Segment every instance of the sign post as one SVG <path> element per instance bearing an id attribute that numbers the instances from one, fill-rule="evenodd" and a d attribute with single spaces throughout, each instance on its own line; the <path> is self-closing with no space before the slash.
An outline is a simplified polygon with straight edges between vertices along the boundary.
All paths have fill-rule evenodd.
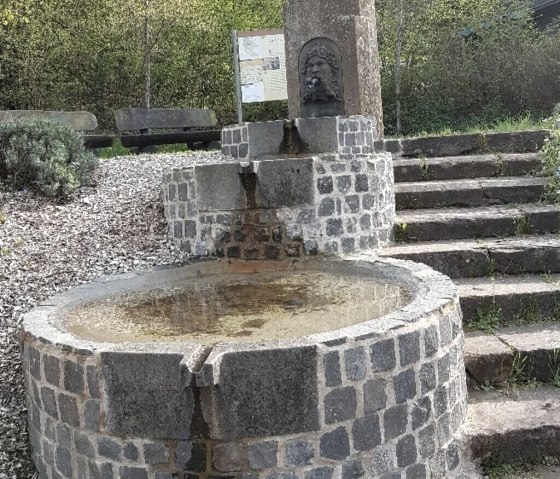
<path id="1" fill-rule="evenodd" d="M 245 32 L 232 31 L 232 37 L 234 52 L 234 67 L 237 101 L 238 123 L 243 123 L 242 103 L 250 103 L 283 100 L 288 99 L 287 88 L 283 29 L 277 30 L 265 30 Z"/>

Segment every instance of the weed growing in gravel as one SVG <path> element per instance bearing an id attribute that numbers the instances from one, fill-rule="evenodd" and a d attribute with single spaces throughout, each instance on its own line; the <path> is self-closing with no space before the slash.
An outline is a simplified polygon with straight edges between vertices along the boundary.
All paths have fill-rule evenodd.
<path id="1" fill-rule="evenodd" d="M 421 156 L 419 159 L 419 164 L 421 171 L 422 178 L 425 180 L 429 180 L 429 174 L 428 170 L 429 166 L 427 160 L 425 156 Z"/>
<path id="2" fill-rule="evenodd" d="M 502 309 L 494 300 L 489 308 L 481 308 L 477 309 L 477 319 L 468 324 L 468 329 L 480 331 L 493 332 L 499 327 L 502 316 Z"/>
<path id="3" fill-rule="evenodd" d="M 556 131 L 552 135 L 545 143 L 543 150 L 543 164 L 542 175 L 548 178 L 548 183 L 543 196 L 543 201 L 547 202 L 556 203 L 560 202 L 560 131 Z"/>
<path id="4" fill-rule="evenodd" d="M 524 214 L 524 215 L 514 220 L 514 224 L 515 234 L 518 235 L 524 235 L 529 234 L 529 220 L 528 215 Z"/>
<path id="5" fill-rule="evenodd" d="M 0 225 L 4 224 L 7 220 L 7 216 L 3 210 L 0 210 Z"/>
<path id="6" fill-rule="evenodd" d="M 559 463 L 558 459 L 548 456 L 541 457 L 532 463 L 518 464 L 513 465 L 505 463 L 502 458 L 494 454 L 487 454 L 482 461 L 482 469 L 485 478 L 492 479 L 517 479 L 521 477 L 525 477 L 528 479 L 534 477 L 533 474 L 527 475 L 535 471 L 537 465 L 552 466 L 557 466 Z"/>
<path id="7" fill-rule="evenodd" d="M 550 379 L 551 384 L 555 386 L 560 388 L 560 349 L 555 348 L 549 355 L 549 359 L 548 366 L 551 374 Z"/>

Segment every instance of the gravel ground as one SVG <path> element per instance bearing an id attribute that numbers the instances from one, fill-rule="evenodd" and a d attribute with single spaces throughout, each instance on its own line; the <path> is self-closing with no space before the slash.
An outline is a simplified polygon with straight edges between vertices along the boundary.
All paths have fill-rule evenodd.
<path id="1" fill-rule="evenodd" d="M 102 161 L 97 173 L 96 187 L 83 188 L 66 203 L 58 203 L 26 191 L 11 192 L 0 183 L 0 479 L 28 479 L 34 475 L 35 469 L 31 461 L 27 433 L 27 417 L 18 338 L 22 316 L 38 302 L 54 294 L 99 276 L 152 268 L 158 265 L 183 263 L 188 260 L 167 237 L 160 191 L 161 173 L 169 168 L 191 164 L 226 161 L 217 151 L 193 154 L 147 155 L 121 157 Z"/>

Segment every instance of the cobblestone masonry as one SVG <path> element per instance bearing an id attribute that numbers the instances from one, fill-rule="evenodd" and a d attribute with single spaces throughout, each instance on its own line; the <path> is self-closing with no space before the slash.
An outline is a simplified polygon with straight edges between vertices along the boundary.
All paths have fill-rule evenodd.
<path id="1" fill-rule="evenodd" d="M 291 123 L 286 123 L 282 120 L 227 126 L 222 131 L 222 153 L 244 160 L 259 158 L 267 155 L 318 153 L 330 152 L 342 155 L 351 155 L 370 154 L 374 152 L 374 145 L 378 137 L 375 117 L 369 116 L 356 115 L 320 118 L 297 118 Z M 292 133 L 297 132 L 297 142 L 287 137 Z"/>
<path id="2" fill-rule="evenodd" d="M 196 256 L 213 256 L 248 259 L 280 259 L 320 254 L 344 254 L 375 249 L 390 243 L 395 214 L 394 183 L 391 154 L 338 155 L 323 154 L 307 158 L 292 160 L 281 159 L 252 162 L 256 171 L 257 183 L 266 181 L 264 169 L 282 168 L 291 161 L 297 162 L 298 173 L 302 170 L 302 183 L 292 189 L 310 192 L 299 204 L 281 205 L 290 203 L 290 198 L 283 203 L 273 196 L 272 201 L 277 207 L 260 207 L 247 208 L 245 198 L 238 199 L 243 193 L 239 176 L 243 163 L 223 165 L 214 175 L 203 174 L 208 165 L 174 170 L 165 174 L 163 180 L 163 196 L 165 215 L 169 225 L 169 233 L 179 242 L 184 250 Z M 219 205 L 204 205 L 200 190 L 222 191 L 225 196 Z M 285 195 L 286 189 L 279 179 L 278 197 Z M 228 181 L 234 181 L 237 185 L 223 186 Z M 274 191 L 275 184 L 266 186 L 267 190 Z M 197 179 L 211 177 L 210 182 Z M 309 174 L 303 175 L 307 167 Z"/>
<path id="3" fill-rule="evenodd" d="M 410 304 L 378 320 L 297 340 L 272 343 L 218 344 L 210 351 L 191 344 L 100 344 L 79 340 L 60 329 L 56 319 L 61 311 L 79 302 L 130 288 L 150 288 L 203 275 L 231 273 L 231 261 L 211 261 L 169 271 L 100 280 L 55 297 L 26 315 L 22 337 L 23 359 L 28 395 L 30 434 L 34 459 L 42 479 L 74 478 L 125 479 L 342 479 L 367 478 L 392 479 L 455 478 L 461 471 L 461 431 L 466 409 L 466 388 L 462 354 L 463 338 L 456 288 L 450 280 L 423 265 L 398 260 L 376 261 L 362 257 L 346 261 L 305 261 L 306 267 L 361 268 L 383 279 L 407 286 L 412 295 Z M 282 387 L 287 381 L 296 394 L 283 394 Z M 274 262 L 275 267 L 287 267 L 288 262 Z M 296 414 L 286 422 L 285 410 Z M 264 434 L 263 423 L 271 434 Z"/>

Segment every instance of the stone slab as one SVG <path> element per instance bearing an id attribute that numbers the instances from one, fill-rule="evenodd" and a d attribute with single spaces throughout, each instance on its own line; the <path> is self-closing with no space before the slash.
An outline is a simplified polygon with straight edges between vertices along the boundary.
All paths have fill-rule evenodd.
<path id="1" fill-rule="evenodd" d="M 9 110 L 7 111 L 0 111 L 0 123 L 33 118 L 38 118 L 53 121 L 67 125 L 78 131 L 91 131 L 96 129 L 98 125 L 96 117 L 91 113 L 84 111 L 73 112 L 53 111 L 29 110 Z"/>
<path id="2" fill-rule="evenodd" d="M 334 152 L 338 151 L 339 146 L 337 126 L 337 117 L 325 117 L 323 118 L 297 118 L 294 120 L 300 139 L 306 146 L 308 152 Z"/>
<path id="3" fill-rule="evenodd" d="M 558 372 L 560 378 L 560 323 L 545 323 L 543 324 L 535 324 L 505 328 L 500 329 L 496 332 L 496 336 L 504 343 L 517 352 L 528 359 L 524 365 L 523 373 L 531 378 L 535 378 L 540 381 L 547 382 L 554 379 L 552 375 Z"/>
<path id="4" fill-rule="evenodd" d="M 393 161 L 395 177 L 395 182 L 424 181 L 462 179 L 470 179 L 483 177 L 512 176 L 524 176 L 530 173 L 538 171 L 542 165 L 542 153 L 526 153 L 524 154 L 508 154 L 498 155 L 494 154 L 478 155 L 469 155 L 454 157 L 416 158 L 398 158 Z"/>
<path id="5" fill-rule="evenodd" d="M 479 458 L 486 454 L 493 453 L 507 463 L 529 462 L 547 456 L 560 456 L 560 389 L 545 385 L 535 389 L 518 389 L 511 398 L 498 391 L 474 391 L 470 392 L 466 431 L 469 437 L 474 458 Z"/>
<path id="6" fill-rule="evenodd" d="M 555 274 L 544 277 L 535 275 L 522 277 L 516 276 L 473 278 L 456 279 L 455 281 L 459 288 L 461 305 L 465 323 L 475 321 L 477 317 L 477 311 L 486 312 L 499 310 L 498 318 L 502 324 L 543 321 L 558 316 L 558 305 L 560 301 L 560 275 Z"/>
<path id="7" fill-rule="evenodd" d="M 195 175 L 197 187 L 198 203 L 199 211 L 216 211 L 239 210 L 246 208 L 247 204 L 247 196 L 240 177 L 243 170 L 239 163 L 226 163 L 218 164 L 202 165 L 195 167 Z"/>
<path id="8" fill-rule="evenodd" d="M 485 135 L 485 145 L 488 150 L 507 153 L 510 152 L 532 152 L 539 151 L 544 145 L 545 140 L 550 136 L 550 130 L 536 130 L 529 131 L 502 133 L 490 133 Z"/>
<path id="9" fill-rule="evenodd" d="M 286 159 L 282 161 L 265 161 L 255 162 L 254 169 L 257 175 L 256 206 L 260 208 L 274 208 L 300 206 L 314 204 L 315 197 L 313 161 L 310 157 L 302 159 Z"/>
<path id="10" fill-rule="evenodd" d="M 102 352 L 100 355 L 103 381 L 105 385 L 106 409 L 106 431 L 118 435 L 143 436 L 153 438 L 165 438 L 184 439 L 188 437 L 191 419 L 194 408 L 193 392 L 184 381 L 184 376 L 180 366 L 183 357 L 178 354 L 154 353 Z"/>
<path id="11" fill-rule="evenodd" d="M 472 378 L 476 380 L 478 384 L 482 385 L 487 384 L 498 384 L 504 381 L 511 375 L 513 358 L 513 352 L 498 337 L 491 334 L 476 332 L 470 332 L 465 334 L 464 356 L 466 369 Z"/>
<path id="12" fill-rule="evenodd" d="M 395 240 L 404 242 L 497 237 L 512 236 L 522 234 L 533 234 L 554 233 L 560 230 L 560 207 L 553 205 L 526 204 L 519 207 L 498 205 L 489 207 L 432 209 L 410 210 L 402 210 L 397 216 L 396 221 Z"/>
<path id="13" fill-rule="evenodd" d="M 217 407 L 207 404 L 204 413 L 213 439 L 223 439 L 283 435 L 319 430 L 319 400 L 317 380 L 317 352 L 315 346 L 247 351 L 240 351 L 222 356 L 213 374 L 216 386 L 212 388 L 212 401 Z"/>
<path id="14" fill-rule="evenodd" d="M 398 209 L 408 209 L 450 207 L 457 206 L 461 207 L 516 203 L 527 203 L 539 201 L 543 194 L 547 180 L 543 178 L 497 178 L 495 179 L 467 180 L 427 181 L 400 183 L 395 185 L 396 204 Z"/>
<path id="15" fill-rule="evenodd" d="M 276 121 L 251 123 L 247 123 L 247 130 L 249 149 L 249 158 L 257 158 L 268 155 L 274 155 L 282 152 L 284 136 L 284 122 L 280 120 Z"/>
<path id="16" fill-rule="evenodd" d="M 215 114 L 212 110 L 204 109 L 184 109 L 162 108 L 124 108 L 113 111 L 117 128 L 120 131 L 132 131 L 153 128 L 208 128 L 217 126 L 217 119 Z"/>
<path id="17" fill-rule="evenodd" d="M 391 257 L 421 262 L 452 278 L 479 277 L 494 274 L 514 275 L 525 274 L 556 273 L 560 272 L 560 238 L 555 235 L 514 237 L 496 239 L 490 238 L 484 238 L 476 240 L 454 240 L 398 245 L 383 249 L 378 254 L 383 257 Z"/>

